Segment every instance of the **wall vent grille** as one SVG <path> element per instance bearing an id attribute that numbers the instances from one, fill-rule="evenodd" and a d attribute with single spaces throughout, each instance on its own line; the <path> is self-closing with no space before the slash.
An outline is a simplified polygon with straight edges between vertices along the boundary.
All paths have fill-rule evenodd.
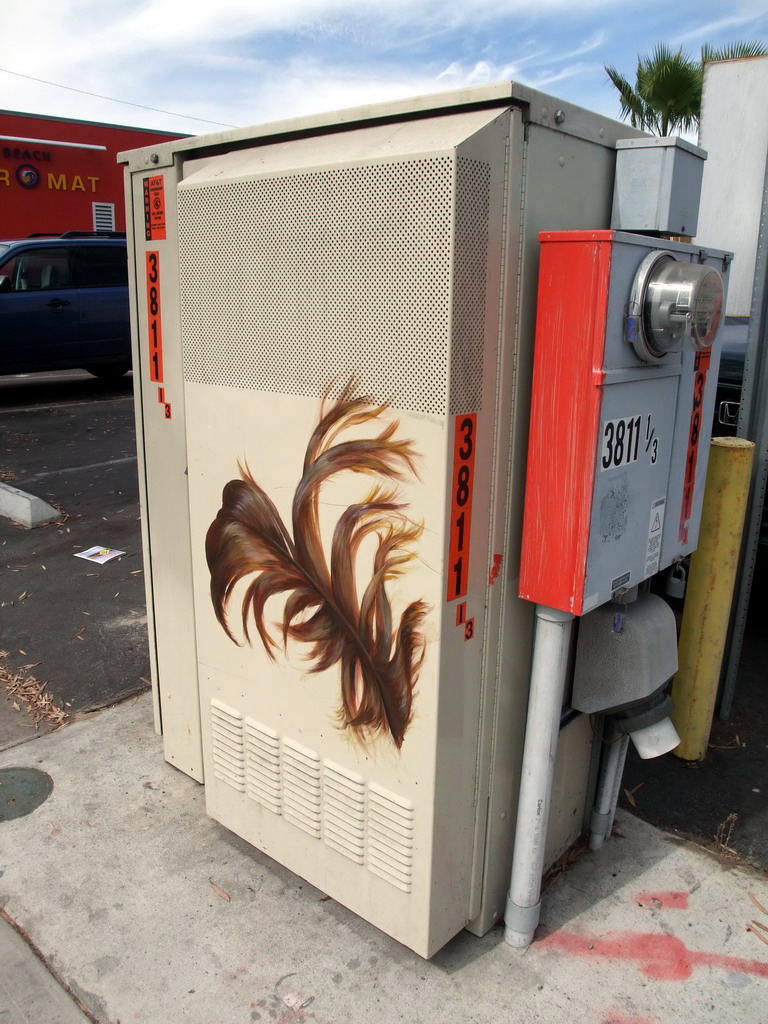
<path id="1" fill-rule="evenodd" d="M 326 844 L 358 864 L 364 864 L 365 846 L 365 815 L 366 805 L 365 782 L 363 778 L 326 759 L 323 765 L 323 839 Z"/>
<path id="2" fill-rule="evenodd" d="M 95 202 L 92 205 L 92 222 L 94 231 L 114 231 L 116 227 L 115 218 L 115 204 L 111 203 Z"/>
<path id="3" fill-rule="evenodd" d="M 367 869 L 403 892 L 410 893 L 412 888 L 415 810 L 413 804 L 329 759 L 323 759 L 314 751 L 292 740 L 280 736 L 276 731 L 217 700 L 211 699 L 211 728 L 214 776 L 232 787 L 346 858 Z"/>
<path id="4" fill-rule="evenodd" d="M 283 806 L 285 819 L 314 837 L 321 838 L 321 764 L 318 755 L 299 744 L 283 739 L 281 755 Z"/>
<path id="5" fill-rule="evenodd" d="M 243 728 L 243 716 L 235 709 L 216 700 L 211 700 L 211 725 L 212 757 L 215 776 L 224 782 L 241 792 L 245 792 L 245 758 Z"/>
<path id="6" fill-rule="evenodd" d="M 413 805 L 371 782 L 368 787 L 368 826 L 367 865 L 370 870 L 403 891 L 410 892 L 412 884 L 414 813 Z"/>
<path id="7" fill-rule="evenodd" d="M 485 164 L 461 160 L 458 174 L 462 199 L 468 205 L 454 226 L 454 161 L 451 155 L 201 185 L 179 190 L 180 279 L 185 377 L 189 381 L 320 397 L 332 379 L 342 383 L 354 374 L 363 392 L 398 408 L 442 415 L 447 412 L 449 346 L 452 350 L 451 386 L 457 390 L 451 405 L 476 409 L 477 382 L 482 379 L 482 337 L 485 288 L 484 268 L 487 255 L 489 170 Z M 469 251 L 454 268 L 455 232 Z M 457 327 L 452 327 L 452 292 L 457 291 Z"/>
<path id="8" fill-rule="evenodd" d="M 247 717 L 245 723 L 246 785 L 248 795 L 266 808 L 278 814 L 282 812 L 282 795 L 280 761 L 280 738 L 275 731 Z"/>
<path id="9" fill-rule="evenodd" d="M 457 163 L 456 237 L 455 244 L 456 260 L 454 268 L 453 333 L 451 352 L 450 383 L 450 411 L 452 415 L 479 410 L 482 406 L 482 392 L 485 342 L 489 228 L 490 188 L 490 166 L 486 163 L 460 158 Z"/>

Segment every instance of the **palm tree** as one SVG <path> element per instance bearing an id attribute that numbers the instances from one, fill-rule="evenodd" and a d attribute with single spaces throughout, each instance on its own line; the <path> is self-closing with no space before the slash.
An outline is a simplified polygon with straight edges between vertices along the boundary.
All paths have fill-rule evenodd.
<path id="1" fill-rule="evenodd" d="M 766 55 L 768 51 L 762 43 L 738 42 L 718 49 L 704 44 L 699 61 L 689 57 L 680 49 L 675 54 L 667 44 L 658 43 L 650 56 L 639 56 L 634 86 L 613 67 L 605 64 L 605 70 L 620 96 L 621 117 L 629 120 L 632 126 L 663 137 L 674 132 L 690 132 L 697 128 L 700 116 L 704 66 L 705 62 Z"/>

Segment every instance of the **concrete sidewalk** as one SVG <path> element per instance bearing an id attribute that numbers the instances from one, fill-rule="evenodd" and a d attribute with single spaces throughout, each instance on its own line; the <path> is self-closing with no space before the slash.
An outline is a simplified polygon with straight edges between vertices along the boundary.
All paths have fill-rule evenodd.
<path id="1" fill-rule="evenodd" d="M 464 932 L 427 963 L 205 817 L 203 788 L 162 761 L 161 741 L 153 733 L 150 696 L 144 696 L 0 752 L 0 767 L 23 766 L 45 770 L 55 781 L 51 797 L 28 816 L 0 822 L 0 907 L 44 957 L 54 976 L 35 977 L 42 965 L 7 923 L 0 922 L 0 963 L 12 965 L 0 987 L 0 1020 L 13 1024 L 67 1024 L 88 1019 L 105 1024 L 240 1024 L 307 1021 L 319 1024 L 446 1024 L 579 1021 L 600 1024 L 699 1024 L 703 1021 L 760 1024 L 768 1018 L 768 947 L 744 927 L 750 919 L 768 920 L 750 899 L 750 892 L 768 908 L 766 879 L 679 841 L 622 812 L 620 832 L 600 853 L 586 853 L 546 892 L 538 941 L 522 954 L 505 945 L 501 928 L 480 939 Z M 63 989 L 82 1001 L 87 1017 Z"/>

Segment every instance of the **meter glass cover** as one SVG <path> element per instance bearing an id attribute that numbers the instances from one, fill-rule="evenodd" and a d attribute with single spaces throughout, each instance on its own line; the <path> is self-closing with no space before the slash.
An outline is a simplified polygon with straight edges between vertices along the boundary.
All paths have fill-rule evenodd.
<path id="1" fill-rule="evenodd" d="M 640 295 L 640 328 L 637 339 L 633 343 L 638 355 L 645 361 L 655 361 L 670 353 L 689 347 L 697 351 L 707 348 L 714 342 L 722 319 L 723 291 L 722 277 L 713 267 L 681 261 L 670 253 L 655 253 L 643 263 L 635 286 Z"/>

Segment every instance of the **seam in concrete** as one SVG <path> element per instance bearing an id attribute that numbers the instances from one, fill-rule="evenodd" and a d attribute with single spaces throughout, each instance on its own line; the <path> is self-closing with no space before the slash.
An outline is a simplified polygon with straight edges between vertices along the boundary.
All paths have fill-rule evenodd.
<path id="1" fill-rule="evenodd" d="M 0 919 L 6 922 L 17 936 L 28 948 L 49 976 L 51 987 L 59 986 L 61 990 L 72 1002 L 72 1014 L 67 1016 L 67 1020 L 86 1020 L 92 1024 L 99 1024 L 98 1020 L 72 989 L 54 969 L 48 962 L 42 952 L 16 920 L 9 915 L 4 909 L 0 908 Z M 65 1003 L 62 1009 L 68 1007 Z"/>
<path id="2" fill-rule="evenodd" d="M 61 518 L 61 513 L 39 497 L 25 492 L 4 483 L 0 483 L 0 515 L 27 528 L 32 528 L 48 524 Z"/>
<path id="3" fill-rule="evenodd" d="M 87 465 L 71 466 L 63 467 L 56 469 L 43 471 L 27 478 L 25 483 L 35 483 L 36 481 L 54 476 L 87 472 L 94 470 L 131 463 L 137 462 L 137 456 L 125 456 L 125 457 L 103 461 Z"/>

